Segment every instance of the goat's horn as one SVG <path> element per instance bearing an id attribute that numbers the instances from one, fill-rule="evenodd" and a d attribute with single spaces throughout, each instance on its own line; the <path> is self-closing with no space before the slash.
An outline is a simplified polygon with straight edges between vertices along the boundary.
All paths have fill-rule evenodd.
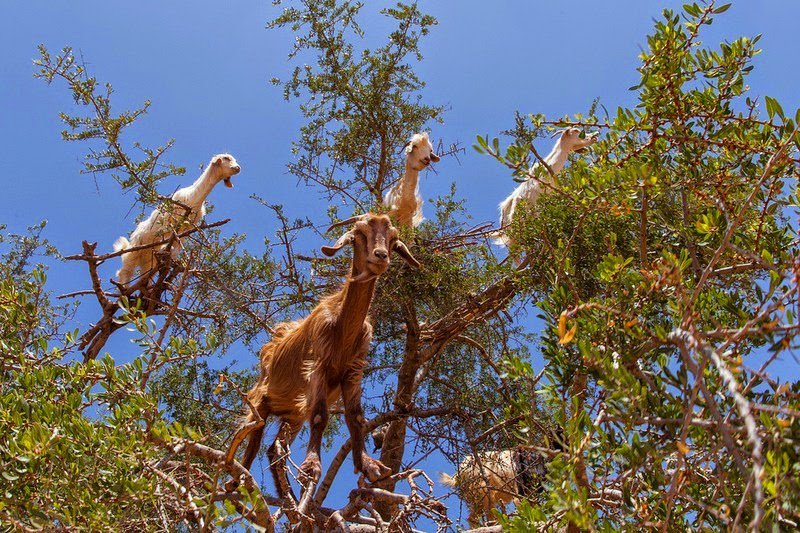
<path id="1" fill-rule="evenodd" d="M 351 224 L 352 223 L 357 222 L 361 220 L 366 217 L 366 214 L 359 215 L 353 216 L 347 219 L 336 222 L 327 228 L 326 232 L 329 232 L 338 227 Z"/>
<path id="2" fill-rule="evenodd" d="M 553 138 L 558 135 L 561 134 L 563 135 L 567 130 L 565 129 L 561 129 L 556 131 L 551 135 L 551 138 Z"/>

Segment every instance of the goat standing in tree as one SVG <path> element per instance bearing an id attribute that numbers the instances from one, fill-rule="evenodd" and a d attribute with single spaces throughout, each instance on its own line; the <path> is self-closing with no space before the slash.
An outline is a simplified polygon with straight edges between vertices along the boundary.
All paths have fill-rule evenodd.
<path id="1" fill-rule="evenodd" d="M 479 461 L 472 455 L 466 456 L 459 466 L 457 473 L 453 476 L 443 473 L 439 481 L 444 485 L 456 488 L 469 509 L 467 520 L 472 528 L 479 528 L 482 517 L 494 523 L 492 511 L 499 506 L 505 511 L 505 505 L 512 503 L 518 504 L 520 498 L 530 498 L 541 489 L 541 485 L 546 475 L 546 459 L 529 446 L 519 446 L 512 449 L 486 451 L 479 454 Z"/>
<path id="2" fill-rule="evenodd" d="M 583 150 L 597 141 L 598 132 L 586 135 L 578 128 L 573 127 L 556 133 L 561 133 L 560 137 L 549 154 L 543 160 L 552 172 L 545 170 L 545 178 L 536 178 L 535 173 L 541 165 L 537 162 L 528 172 L 528 178 L 513 191 L 499 206 L 501 216 L 500 221 L 500 229 L 496 235 L 495 243 L 504 246 L 510 244 L 510 240 L 505 231 L 511 224 L 518 204 L 523 199 L 533 205 L 542 192 L 544 186 L 551 186 L 555 184 L 554 177 L 561 172 L 571 152 Z"/>
<path id="3" fill-rule="evenodd" d="M 139 246 L 151 244 L 168 238 L 171 233 L 186 225 L 197 225 L 206 215 L 205 200 L 215 186 L 222 180 L 228 188 L 232 188 L 231 177 L 240 172 L 240 167 L 231 154 L 220 154 L 214 156 L 200 177 L 191 185 L 178 190 L 170 197 L 173 201 L 166 210 L 164 206 L 156 208 L 148 218 L 139 223 L 129 239 L 121 236 L 113 245 L 116 252 Z M 129 284 L 136 269 L 139 268 L 142 276 L 150 276 L 156 265 L 156 253 L 160 247 L 151 247 L 122 254 L 122 267 L 117 273 L 118 282 L 125 287 Z M 171 248 L 173 260 L 180 251 L 180 242 L 175 242 Z"/>
<path id="4" fill-rule="evenodd" d="M 248 399 L 263 419 L 275 414 L 282 422 L 277 437 L 268 451 L 271 470 L 279 495 L 285 498 L 290 488 L 284 474 L 284 459 L 279 455 L 294 439 L 306 420 L 310 421 L 311 431 L 306 457 L 300 467 L 301 473 L 316 482 L 321 474 L 320 451 L 322 436 L 328 421 L 328 407 L 341 396 L 344 402 L 345 420 L 351 436 L 354 467 L 373 483 L 389 474 L 390 470 L 365 452 L 363 429 L 364 421 L 361 399 L 362 374 L 372 334 L 368 313 L 378 277 L 388 269 L 392 252 L 396 253 L 410 265 L 417 269 L 419 265 L 399 237 L 388 216 L 367 214 L 338 223 L 342 225 L 357 221 L 332 247 L 324 246 L 321 252 L 330 257 L 349 243 L 354 248 L 350 275 L 341 290 L 324 298 L 305 319 L 278 325 L 271 341 L 260 349 L 261 374 L 258 383 L 248 392 Z M 250 467 L 259 449 L 264 430 L 263 424 L 251 431 L 242 462 L 246 469 Z M 251 412 L 243 427 L 256 420 Z M 234 479 L 226 486 L 230 491 L 237 485 Z"/>
<path id="5" fill-rule="evenodd" d="M 416 227 L 423 221 L 422 208 L 423 201 L 419 192 L 419 173 L 426 168 L 432 162 L 438 162 L 441 158 L 435 153 L 426 131 L 412 136 L 405 148 L 406 160 L 404 175 L 386 194 L 383 201 L 384 205 L 390 209 L 389 214 L 396 222 L 398 226 L 409 227 Z"/>

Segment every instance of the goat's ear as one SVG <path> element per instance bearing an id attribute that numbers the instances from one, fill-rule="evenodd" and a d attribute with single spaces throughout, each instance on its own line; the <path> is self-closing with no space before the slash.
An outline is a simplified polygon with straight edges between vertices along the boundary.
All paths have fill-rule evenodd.
<path id="1" fill-rule="evenodd" d="M 352 232 L 348 231 L 338 239 L 336 243 L 332 246 L 322 246 L 321 249 L 322 253 L 327 256 L 330 257 L 334 256 L 338 251 L 346 245 L 352 243 L 354 236 Z"/>
<path id="2" fill-rule="evenodd" d="M 215 157 L 212 161 L 212 165 L 215 166 L 221 166 L 222 162 L 222 158 L 220 157 Z"/>
<path id="3" fill-rule="evenodd" d="M 405 144 L 404 148 L 404 152 L 405 154 L 409 154 L 412 152 L 413 148 L 412 141 L 409 141 Z"/>
<path id="4" fill-rule="evenodd" d="M 402 258 L 411 266 L 418 269 L 421 265 L 412 255 L 405 244 L 401 241 L 397 240 L 393 247 L 394 251 Z"/>

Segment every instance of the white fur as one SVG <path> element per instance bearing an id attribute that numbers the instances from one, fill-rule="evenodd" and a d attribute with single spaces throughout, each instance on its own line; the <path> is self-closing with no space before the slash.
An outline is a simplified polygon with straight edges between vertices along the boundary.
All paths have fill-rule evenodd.
<path id="1" fill-rule="evenodd" d="M 150 244 L 167 238 L 173 230 L 177 231 L 188 226 L 197 225 L 204 217 L 206 213 L 205 200 L 215 185 L 224 180 L 227 187 L 233 187 L 229 179 L 241 170 L 233 155 L 221 154 L 214 156 L 202 174 L 192 185 L 177 190 L 171 197 L 177 203 L 155 209 L 148 218 L 140 222 L 129 238 L 121 237 L 114 243 L 114 251 L 118 252 L 130 248 Z M 117 273 L 118 282 L 123 285 L 129 284 L 137 268 L 139 268 L 142 276 L 149 276 L 156 265 L 155 254 L 162 246 L 142 249 L 121 255 L 122 267 Z M 175 242 L 171 249 L 174 259 L 181 249 L 180 242 Z M 182 205 L 189 208 L 188 214 Z"/>
<path id="2" fill-rule="evenodd" d="M 412 136 L 405 148 L 406 160 L 404 175 L 386 194 L 383 202 L 385 206 L 389 208 L 389 215 L 396 221 L 396 225 L 417 227 L 423 221 L 422 208 L 423 201 L 420 195 L 418 186 L 419 172 L 425 169 L 430 163 L 439 161 L 439 156 L 435 154 L 427 132 L 422 132 Z"/>
<path id="3" fill-rule="evenodd" d="M 441 474 L 440 482 L 445 485 L 457 488 L 460 496 L 467 505 L 469 512 L 467 520 L 471 527 L 479 527 L 482 517 L 491 517 L 493 508 L 517 501 L 516 495 L 520 493 L 517 483 L 512 450 L 497 450 L 480 452 L 480 466 L 473 455 L 467 455 L 461 463 L 456 474 L 452 477 L 447 474 Z"/>
<path id="4" fill-rule="evenodd" d="M 495 244 L 503 246 L 510 244 L 510 239 L 504 230 L 511 224 L 518 203 L 523 199 L 534 205 L 546 185 L 554 185 L 553 176 L 548 172 L 538 172 L 545 177 L 534 178 L 535 172 L 540 165 L 538 162 L 528 170 L 528 178 L 521 184 L 504 200 L 499 204 L 501 229 L 496 233 Z M 583 149 L 597 142 L 597 133 L 586 135 L 584 139 L 580 137 L 581 130 L 577 128 L 569 128 L 563 132 L 551 151 L 544 159 L 555 175 L 559 174 L 563 168 L 571 152 Z"/>

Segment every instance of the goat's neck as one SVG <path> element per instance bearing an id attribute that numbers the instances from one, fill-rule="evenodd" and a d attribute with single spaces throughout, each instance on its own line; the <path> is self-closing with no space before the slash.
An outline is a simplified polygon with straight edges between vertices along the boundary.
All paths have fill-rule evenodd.
<path id="1" fill-rule="evenodd" d="M 193 184 L 189 188 L 186 195 L 186 204 L 193 208 L 193 210 L 198 208 L 205 200 L 218 181 L 216 175 L 209 166 Z"/>
<path id="2" fill-rule="evenodd" d="M 545 163 L 549 166 L 555 175 L 559 174 L 563 168 L 568 158 L 570 151 L 558 140 L 548 155 L 544 159 Z M 553 182 L 553 178 L 549 173 L 545 173 L 547 177 L 543 181 Z"/>
<path id="3" fill-rule="evenodd" d="M 408 157 L 406 160 L 404 175 L 400 183 L 400 199 L 402 203 L 409 202 L 416 202 L 416 195 L 418 187 L 419 175 L 419 171 L 412 168 L 411 161 Z"/>
<path id="4" fill-rule="evenodd" d="M 343 340 L 348 343 L 353 342 L 361 333 L 363 325 L 367 318 L 374 292 L 377 277 L 364 281 L 353 282 L 349 280 L 358 277 L 366 268 L 366 261 L 359 257 L 354 257 L 350 278 L 342 288 L 342 308 L 338 318 L 338 327 L 341 331 Z M 355 256 L 361 255 L 356 252 Z"/>

